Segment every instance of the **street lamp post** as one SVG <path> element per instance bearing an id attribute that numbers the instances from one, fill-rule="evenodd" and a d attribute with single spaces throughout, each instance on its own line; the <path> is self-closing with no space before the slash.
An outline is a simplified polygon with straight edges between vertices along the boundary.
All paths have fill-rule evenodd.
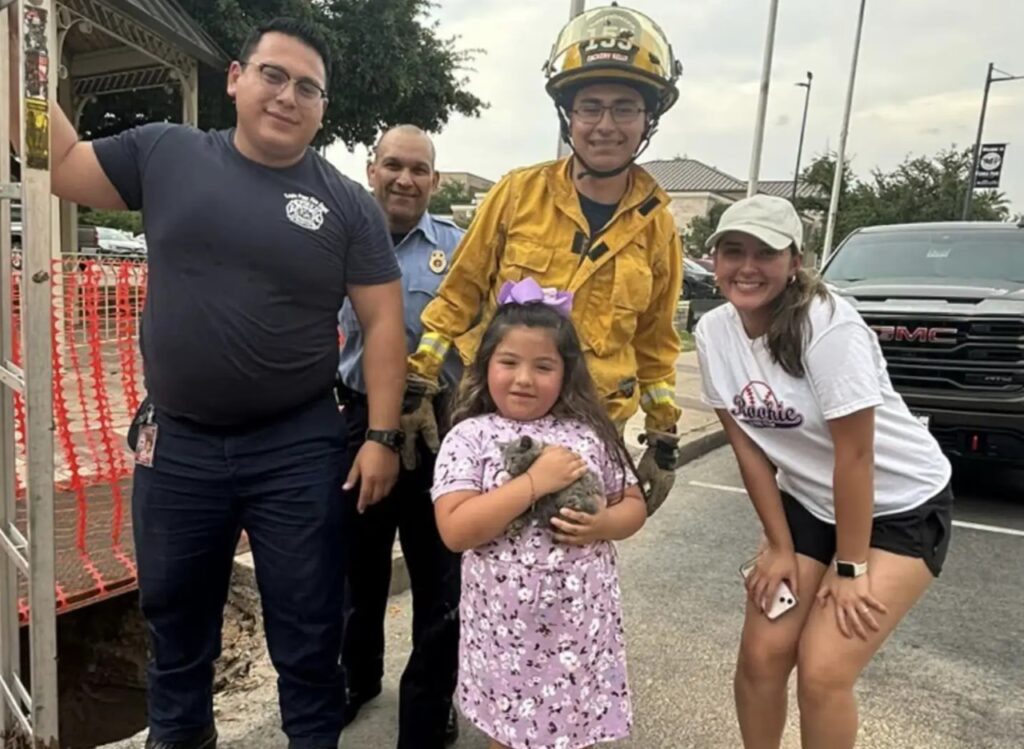
<path id="1" fill-rule="evenodd" d="M 969 169 L 969 180 L 964 200 L 961 220 L 967 221 L 975 187 L 977 175 L 977 167 L 979 159 L 984 125 L 990 88 L 992 83 L 1024 79 L 1024 76 L 1013 76 L 994 67 L 994 63 L 990 62 L 988 66 L 977 135 L 972 154 L 972 160 Z M 993 77 L 994 72 L 1002 73 L 1002 77 Z"/>
<path id="2" fill-rule="evenodd" d="M 865 10 L 866 0 L 861 0 L 857 25 L 843 121 L 841 131 L 829 208 L 826 225 L 826 231 L 822 249 L 823 259 L 831 255 L 833 238 L 844 169 L 845 148 L 848 135 L 850 119 L 863 25 Z"/>
<path id="3" fill-rule="evenodd" d="M 759 100 L 748 182 L 747 197 L 753 196 L 757 193 L 761 156 L 763 141 L 773 53 L 774 42 L 778 5 L 778 0 L 772 0 L 770 7 L 761 79 Z"/>
<path id="4" fill-rule="evenodd" d="M 813 75 L 811 71 L 806 72 L 807 79 L 806 82 L 799 82 L 794 85 L 806 88 L 805 96 L 805 100 L 795 168 L 792 191 L 792 201 L 795 204 L 797 198 L 801 159 L 808 113 L 809 98 L 811 90 Z"/>

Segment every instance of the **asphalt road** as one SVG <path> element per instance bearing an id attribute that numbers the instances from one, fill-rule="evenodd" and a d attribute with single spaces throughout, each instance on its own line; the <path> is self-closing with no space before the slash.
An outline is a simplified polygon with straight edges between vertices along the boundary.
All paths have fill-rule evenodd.
<path id="1" fill-rule="evenodd" d="M 1024 740 L 1024 474 L 982 469 L 958 473 L 954 536 L 943 575 L 899 627 L 864 673 L 857 689 L 862 712 L 858 749 L 1023 749 Z M 759 535 L 756 517 L 744 493 L 731 451 L 725 447 L 681 469 L 673 495 L 640 535 L 619 545 L 629 665 L 636 724 L 633 738 L 615 745 L 624 749 L 738 749 L 741 745 L 733 707 L 731 682 L 745 598 L 737 569 L 755 550 Z M 286 743 L 280 728 L 274 672 L 264 651 L 257 656 L 245 684 L 218 695 L 215 707 L 222 749 L 281 749 Z M 408 653 L 411 622 L 409 593 L 394 597 L 389 608 L 387 671 L 383 694 L 367 705 L 342 738 L 342 749 L 390 749 L 396 745 L 397 685 Z M 487 749 L 487 739 L 463 722 L 463 734 L 455 749 Z M 797 749 L 795 682 L 791 683 L 790 720 L 783 747 Z M 107 749 L 142 749 L 142 734 Z"/>
<path id="2" fill-rule="evenodd" d="M 957 484 L 956 529 L 945 571 L 867 669 L 858 687 L 862 724 L 858 747 L 866 749 L 1019 749 L 1024 746 L 1024 524 L 1024 475 L 986 470 L 964 472 Z M 617 745 L 626 749 L 736 749 L 741 746 L 732 703 L 731 678 L 742 617 L 743 595 L 736 567 L 754 551 L 759 531 L 730 452 L 726 447 L 681 469 L 675 494 L 640 535 L 620 545 L 630 673 L 637 722 L 633 738 Z M 395 746 L 396 692 L 408 645 L 411 601 L 407 594 L 393 599 L 389 619 L 389 669 L 384 694 L 365 708 L 343 737 L 342 747 L 389 748 Z M 465 724 L 457 749 L 486 749 L 487 739 Z M 784 747 L 798 747 L 795 692 Z M 254 732 L 245 743 L 224 742 L 227 749 L 253 745 Z M 259 733 L 273 732 L 276 718 Z"/>

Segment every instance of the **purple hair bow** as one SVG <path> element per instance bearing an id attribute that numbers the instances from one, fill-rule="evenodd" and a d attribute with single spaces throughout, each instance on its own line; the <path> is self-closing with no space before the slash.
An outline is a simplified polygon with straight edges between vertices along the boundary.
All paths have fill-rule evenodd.
<path id="1" fill-rule="evenodd" d="M 562 316 L 568 318 L 572 310 L 573 293 L 568 291 L 560 291 L 553 288 L 542 288 L 536 280 L 530 276 L 518 282 L 509 281 L 503 284 L 498 295 L 498 305 L 504 305 L 510 303 L 523 304 L 539 302 L 553 308 Z"/>

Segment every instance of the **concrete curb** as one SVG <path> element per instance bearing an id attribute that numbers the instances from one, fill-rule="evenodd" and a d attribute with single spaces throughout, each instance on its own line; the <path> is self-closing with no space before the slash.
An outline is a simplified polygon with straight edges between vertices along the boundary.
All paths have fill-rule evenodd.
<path id="1" fill-rule="evenodd" d="M 727 440 L 724 430 L 717 421 L 693 430 L 680 437 L 679 458 L 676 468 L 677 470 L 687 464 L 726 444 Z M 389 595 L 394 596 L 404 592 L 410 588 L 409 574 L 406 561 L 397 540 L 393 552 L 391 581 Z M 640 448 L 631 445 L 631 450 L 637 458 Z"/>
<path id="2" fill-rule="evenodd" d="M 677 470 L 687 464 L 727 444 L 727 438 L 724 430 L 717 421 L 713 423 L 687 433 L 681 438 L 679 450 L 679 459 L 676 466 Z"/>
<path id="3" fill-rule="evenodd" d="M 395 596 L 409 589 L 411 584 L 407 564 L 397 539 L 393 549 L 391 578 L 390 583 L 389 596 Z"/>

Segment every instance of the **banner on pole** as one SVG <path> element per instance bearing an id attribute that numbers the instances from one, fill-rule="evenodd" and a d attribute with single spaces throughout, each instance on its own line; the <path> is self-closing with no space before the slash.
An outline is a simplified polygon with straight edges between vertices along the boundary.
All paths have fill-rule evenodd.
<path id="1" fill-rule="evenodd" d="M 976 170 L 975 189 L 990 189 L 999 187 L 1001 173 L 1007 144 L 1003 144 L 983 144 L 980 149 Z"/>

